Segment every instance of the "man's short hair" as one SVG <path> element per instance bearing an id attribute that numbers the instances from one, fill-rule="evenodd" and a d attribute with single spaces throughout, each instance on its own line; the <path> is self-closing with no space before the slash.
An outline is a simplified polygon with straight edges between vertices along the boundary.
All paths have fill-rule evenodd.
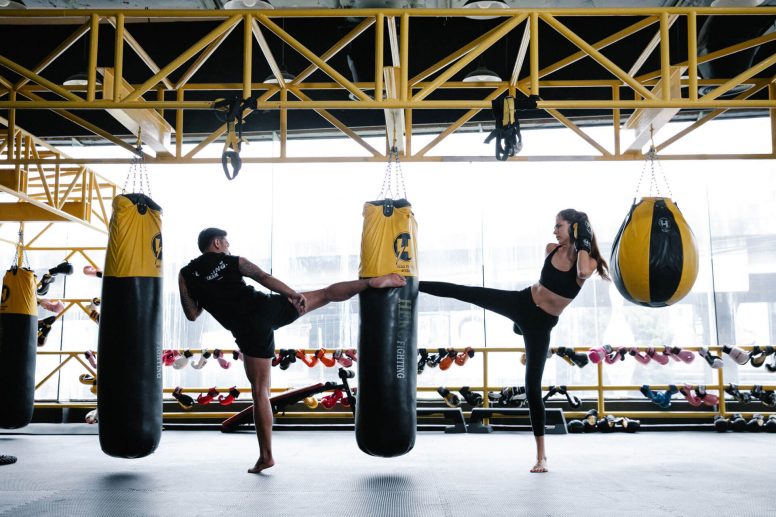
<path id="1" fill-rule="evenodd" d="M 211 227 L 203 230 L 199 233 L 198 240 L 198 244 L 199 250 L 203 253 L 209 248 L 214 238 L 226 237 L 227 232 L 223 230 L 218 228 Z"/>

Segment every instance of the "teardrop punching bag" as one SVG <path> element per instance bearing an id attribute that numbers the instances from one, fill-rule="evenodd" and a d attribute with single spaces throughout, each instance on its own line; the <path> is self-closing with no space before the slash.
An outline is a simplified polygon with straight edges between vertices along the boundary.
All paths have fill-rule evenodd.
<path id="1" fill-rule="evenodd" d="M 614 284 L 623 297 L 632 302 L 646 307 L 665 307 L 682 299 L 691 289 L 697 277 L 699 261 L 697 247 L 693 233 L 677 206 L 670 198 L 658 197 L 646 197 L 633 204 L 614 240 L 610 264 Z"/>
<path id="2" fill-rule="evenodd" d="M 38 322 L 36 296 L 36 282 L 34 273 L 27 269 L 12 267 L 4 276 L 2 290 L 2 301 L 0 305 L 0 427 L 8 429 L 20 428 L 29 424 L 32 418 L 34 404 L 37 328 Z"/>
<path id="3" fill-rule="evenodd" d="M 356 440 L 360 449 L 370 455 L 385 457 L 399 456 L 410 451 L 414 446 L 417 420 L 416 415 L 416 397 L 417 369 L 414 363 L 417 352 L 416 334 L 418 281 L 416 233 L 417 227 L 409 202 L 405 199 L 386 199 L 365 203 L 363 212 L 364 220 L 359 278 L 370 278 L 392 273 L 397 273 L 405 277 L 407 284 L 402 288 L 368 289 L 360 293 L 360 318 L 358 352 L 358 384 L 355 423 Z"/>
<path id="4" fill-rule="evenodd" d="M 124 194 L 114 197 L 103 280 L 98 341 L 98 404 L 100 445 L 103 451 L 112 457 L 137 458 L 151 454 L 158 446 L 162 428 L 162 369 L 161 365 L 162 313 L 162 259 L 161 208 L 145 194 Z"/>

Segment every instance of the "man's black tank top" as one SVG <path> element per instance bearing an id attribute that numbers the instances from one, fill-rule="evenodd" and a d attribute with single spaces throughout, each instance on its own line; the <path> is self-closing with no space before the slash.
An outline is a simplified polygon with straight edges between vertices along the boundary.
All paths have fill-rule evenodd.
<path id="1" fill-rule="evenodd" d="M 567 271 L 558 270 L 551 262 L 552 258 L 559 248 L 559 246 L 549 253 L 545 260 L 541 273 L 539 282 L 544 287 L 556 294 L 563 297 L 571 299 L 575 298 L 582 288 L 577 281 L 577 275 L 576 266 Z"/>
<path id="2" fill-rule="evenodd" d="M 255 309 L 255 301 L 261 297 L 266 295 L 247 285 L 239 271 L 239 257 L 220 253 L 207 252 L 192 261 L 186 266 L 180 270 L 190 295 L 200 306 L 208 312 L 222 325 L 228 330 L 234 331 L 246 315 Z"/>

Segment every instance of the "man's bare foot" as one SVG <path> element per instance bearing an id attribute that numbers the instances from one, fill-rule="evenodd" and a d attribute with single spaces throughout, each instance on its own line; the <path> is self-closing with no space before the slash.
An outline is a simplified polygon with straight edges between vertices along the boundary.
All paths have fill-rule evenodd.
<path id="1" fill-rule="evenodd" d="M 546 457 L 538 461 L 531 469 L 530 472 L 533 473 L 544 473 L 548 472 L 547 463 L 547 459 Z"/>
<path id="2" fill-rule="evenodd" d="M 406 285 L 406 280 L 401 275 L 394 273 L 390 274 L 377 277 L 371 278 L 368 283 L 370 287 L 377 288 L 402 287 Z"/>
<path id="3" fill-rule="evenodd" d="M 255 465 L 255 466 L 247 471 L 249 473 L 256 474 L 261 472 L 271 467 L 275 464 L 274 460 L 264 460 L 260 458 Z"/>

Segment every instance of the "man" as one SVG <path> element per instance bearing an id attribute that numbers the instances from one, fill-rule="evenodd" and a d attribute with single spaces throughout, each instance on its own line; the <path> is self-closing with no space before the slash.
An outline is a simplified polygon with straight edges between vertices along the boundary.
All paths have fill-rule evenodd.
<path id="1" fill-rule="evenodd" d="M 393 274 L 368 279 L 340 282 L 319 290 L 299 293 L 243 257 L 231 255 L 226 231 L 216 228 L 206 228 L 199 233 L 198 246 L 202 254 L 179 271 L 179 286 L 182 307 L 188 320 L 193 321 L 206 309 L 219 323 L 232 333 L 238 346 L 243 354 L 246 373 L 251 386 L 254 403 L 253 412 L 260 452 L 259 459 L 248 473 L 258 473 L 275 465 L 271 447 L 272 413 L 269 401 L 271 360 L 274 356 L 274 330 L 289 324 L 302 315 L 333 301 L 344 301 L 369 288 L 402 287 L 407 283 L 401 275 Z M 276 294 L 267 295 L 246 284 L 242 277 L 249 277 Z"/>

